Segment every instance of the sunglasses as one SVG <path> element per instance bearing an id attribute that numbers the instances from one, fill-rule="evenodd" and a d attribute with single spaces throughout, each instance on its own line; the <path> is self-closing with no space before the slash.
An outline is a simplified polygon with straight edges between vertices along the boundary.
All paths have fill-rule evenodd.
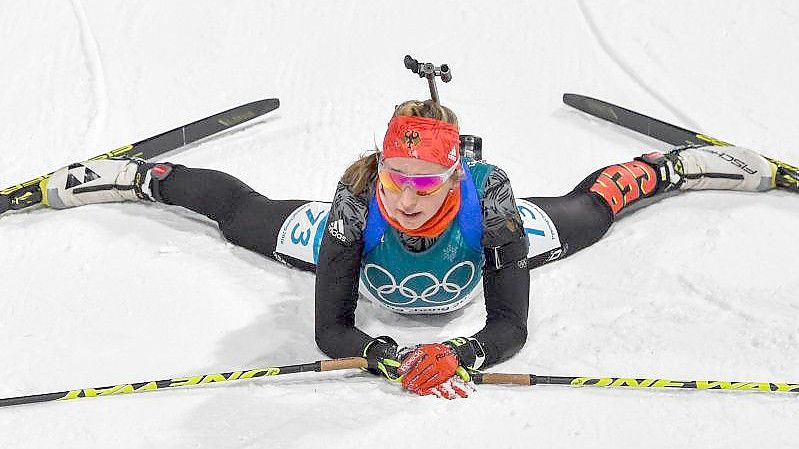
<path id="1" fill-rule="evenodd" d="M 399 193 L 406 187 L 410 187 L 418 196 L 427 196 L 432 195 L 441 190 L 447 181 L 457 169 L 460 164 L 455 164 L 447 170 L 439 174 L 419 175 L 407 175 L 385 167 L 381 161 L 378 167 L 378 175 L 381 185 L 386 189 L 392 192 Z"/>

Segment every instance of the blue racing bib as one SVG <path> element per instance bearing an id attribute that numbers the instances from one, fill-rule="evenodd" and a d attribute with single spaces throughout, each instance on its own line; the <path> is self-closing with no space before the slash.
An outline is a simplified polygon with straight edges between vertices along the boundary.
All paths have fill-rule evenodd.
<path id="1" fill-rule="evenodd" d="M 465 177 L 461 181 L 461 206 L 455 219 L 431 247 L 421 252 L 413 252 L 404 247 L 398 231 L 389 225 L 381 214 L 375 197 L 370 201 L 364 237 L 364 250 L 360 273 L 360 287 L 365 296 L 399 313 L 414 314 L 435 314 L 457 310 L 470 300 L 481 279 L 484 259 L 482 244 L 483 225 L 480 200 L 483 194 L 482 185 L 495 166 L 478 161 L 464 160 L 463 164 Z"/>

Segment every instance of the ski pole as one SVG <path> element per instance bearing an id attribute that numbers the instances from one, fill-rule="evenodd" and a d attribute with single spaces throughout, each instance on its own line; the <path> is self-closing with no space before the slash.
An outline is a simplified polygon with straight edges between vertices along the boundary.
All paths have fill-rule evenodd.
<path id="1" fill-rule="evenodd" d="M 366 359 L 358 357 L 316 361 L 309 363 L 222 373 L 206 374 L 162 380 L 141 382 L 94 388 L 77 389 L 68 391 L 4 398 L 0 399 L 0 407 L 52 401 L 60 401 L 73 399 L 105 396 L 134 393 L 180 387 L 250 379 L 262 377 L 305 372 L 320 372 L 362 368 L 366 368 L 367 364 Z"/>
<path id="2" fill-rule="evenodd" d="M 799 393 L 799 384 L 795 383 L 760 382 L 743 382 L 716 380 L 695 380 L 683 381 L 659 378 L 631 378 L 609 377 L 576 377 L 542 376 L 531 374 L 479 373 L 472 374 L 472 380 L 477 384 L 508 384 L 529 386 L 538 385 L 558 385 L 608 387 L 623 387 L 653 389 L 675 388 L 684 389 L 709 390 L 727 390 L 765 392 L 780 392 Z"/>

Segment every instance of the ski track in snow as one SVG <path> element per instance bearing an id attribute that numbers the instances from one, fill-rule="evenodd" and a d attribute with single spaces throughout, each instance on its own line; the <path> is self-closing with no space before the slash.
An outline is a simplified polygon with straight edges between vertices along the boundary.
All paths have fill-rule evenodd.
<path id="1" fill-rule="evenodd" d="M 590 31 L 592 36 L 598 45 L 611 61 L 635 83 L 673 114 L 681 122 L 690 129 L 700 129 L 697 123 L 692 120 L 689 116 L 669 101 L 666 97 L 644 80 L 630 64 L 628 64 L 605 38 L 586 4 L 586 0 L 576 0 L 581 14 L 587 25 Z"/>
<path id="2" fill-rule="evenodd" d="M 71 5 L 78 23 L 82 51 L 85 56 L 85 60 L 89 70 L 93 96 L 95 102 L 93 114 L 84 136 L 84 143 L 91 148 L 100 130 L 105 126 L 109 101 L 103 65 L 98 43 L 92 31 L 82 0 L 71 0 Z"/>
<path id="3" fill-rule="evenodd" d="M 758 323 L 760 320 L 755 316 L 745 312 L 734 306 L 728 301 L 718 297 L 715 293 L 707 291 L 681 274 L 678 278 L 679 278 L 682 284 L 688 291 L 714 307 L 722 311 L 734 314 L 741 318 L 748 323 Z"/>

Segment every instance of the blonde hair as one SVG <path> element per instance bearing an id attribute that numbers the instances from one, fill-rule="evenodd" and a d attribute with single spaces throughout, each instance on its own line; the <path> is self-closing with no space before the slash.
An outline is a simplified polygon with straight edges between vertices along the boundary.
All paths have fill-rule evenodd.
<path id="1" fill-rule="evenodd" d="M 380 159 L 380 148 L 364 154 L 347 168 L 341 178 L 341 182 L 349 187 L 354 194 L 360 194 L 366 191 L 371 183 L 376 179 L 379 159 Z M 425 101 L 413 100 L 406 101 L 397 106 L 392 117 L 401 116 L 413 116 L 437 119 L 458 126 L 457 116 L 452 110 L 430 99 Z"/>

